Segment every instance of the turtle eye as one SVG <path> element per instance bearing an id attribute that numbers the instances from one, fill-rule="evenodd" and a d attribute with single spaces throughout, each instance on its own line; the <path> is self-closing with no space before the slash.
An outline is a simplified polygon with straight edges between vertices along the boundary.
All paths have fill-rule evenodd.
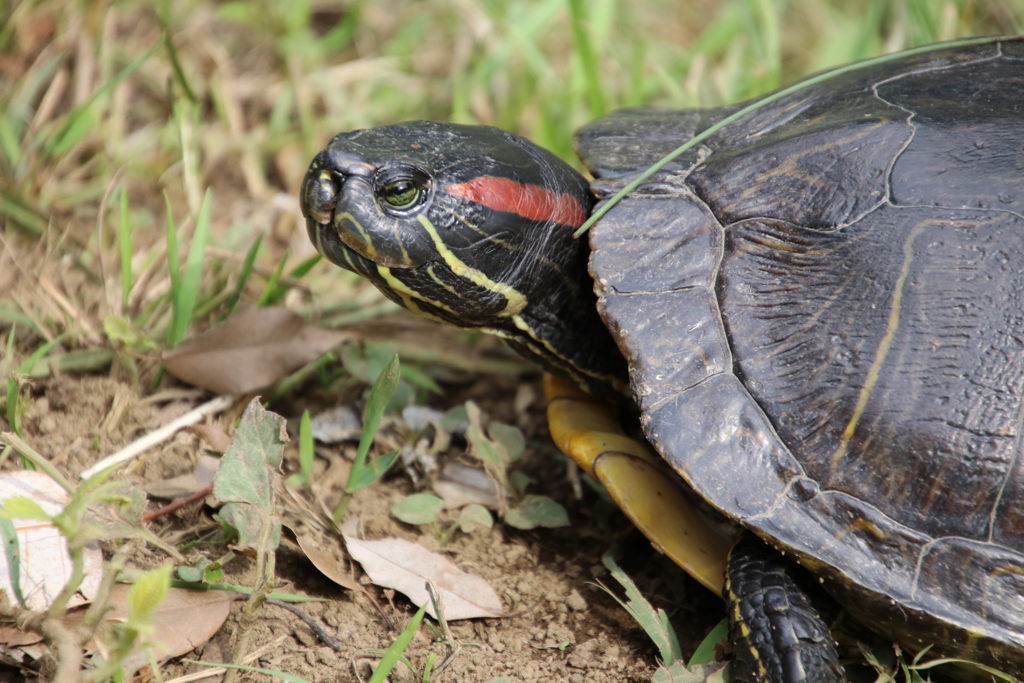
<path id="1" fill-rule="evenodd" d="M 383 186 L 381 193 L 383 199 L 387 206 L 399 210 L 407 210 L 415 206 L 420 201 L 422 193 L 421 188 L 417 186 L 411 178 L 403 178 L 390 181 Z"/>

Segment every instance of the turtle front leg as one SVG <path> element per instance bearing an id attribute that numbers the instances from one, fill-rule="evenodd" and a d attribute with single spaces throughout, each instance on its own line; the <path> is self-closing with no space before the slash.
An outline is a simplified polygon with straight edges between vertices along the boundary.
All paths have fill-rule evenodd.
<path id="1" fill-rule="evenodd" d="M 724 594 L 727 604 L 730 623 L 730 635 L 734 645 L 733 676 L 736 683 L 839 683 L 845 681 L 844 671 L 839 662 L 835 644 L 825 623 L 813 607 L 807 595 L 797 584 L 791 574 L 791 564 L 778 552 L 749 532 L 742 535 L 730 552 Z"/>

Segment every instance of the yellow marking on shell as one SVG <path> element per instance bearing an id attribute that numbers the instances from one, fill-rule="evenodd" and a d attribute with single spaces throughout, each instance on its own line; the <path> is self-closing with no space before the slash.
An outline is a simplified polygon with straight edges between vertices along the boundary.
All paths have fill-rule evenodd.
<path id="1" fill-rule="evenodd" d="M 1008 599 L 1004 591 L 1003 595 L 998 595 L 992 587 L 1001 577 L 1008 576 L 1019 577 L 1024 575 L 1024 568 L 1009 565 L 996 568 L 987 574 L 983 583 L 983 595 L 981 615 L 985 618 L 989 618 L 990 604 L 994 599 L 1004 602 Z M 969 630 L 968 634 L 981 636 L 988 635 L 983 631 L 977 631 Z M 915 580 L 915 594 L 917 585 Z"/>
<path id="2" fill-rule="evenodd" d="M 883 364 L 895 338 L 899 323 L 903 292 L 913 258 L 913 244 L 916 238 L 923 230 L 923 224 L 918 224 L 910 233 L 903 247 L 904 257 L 899 276 L 895 285 L 885 334 L 881 340 L 850 420 L 842 433 L 841 441 L 832 458 L 833 469 L 846 454 L 859 421 L 863 415 L 872 392 L 880 377 Z"/>
<path id="3" fill-rule="evenodd" d="M 502 295 L 506 300 L 506 306 L 498 315 L 505 316 L 514 316 L 524 309 L 527 303 L 525 295 L 509 285 L 492 280 L 484 273 L 467 265 L 456 256 L 448 247 L 441 238 L 434 225 L 423 215 L 416 216 L 432 240 L 438 252 L 455 275 L 462 277 L 477 285 Z"/>

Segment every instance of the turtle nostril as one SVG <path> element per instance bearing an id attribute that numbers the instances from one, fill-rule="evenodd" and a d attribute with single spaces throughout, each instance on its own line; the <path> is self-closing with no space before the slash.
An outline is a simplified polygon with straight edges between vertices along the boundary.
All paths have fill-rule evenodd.
<path id="1" fill-rule="evenodd" d="M 325 169 L 315 160 L 308 170 L 303 182 L 300 195 L 302 213 L 309 219 L 323 225 L 327 225 L 331 222 L 340 189 L 338 180 L 329 170 Z"/>

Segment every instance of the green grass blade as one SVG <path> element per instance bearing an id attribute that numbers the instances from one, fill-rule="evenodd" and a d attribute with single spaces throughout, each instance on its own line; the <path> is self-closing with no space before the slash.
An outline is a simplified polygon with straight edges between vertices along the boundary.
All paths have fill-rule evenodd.
<path id="1" fill-rule="evenodd" d="M 342 496 L 333 512 L 334 521 L 339 525 L 343 519 L 355 491 L 368 485 L 365 478 L 372 477 L 370 484 L 386 471 L 385 463 L 389 468 L 392 462 L 382 462 L 368 466 L 364 463 L 375 436 L 382 416 L 398 385 L 400 372 L 399 358 L 397 353 L 378 376 L 373 385 L 364 415 L 361 436 L 356 455 Z M 364 470 L 368 470 L 369 474 L 364 474 Z"/>
<path id="2" fill-rule="evenodd" d="M 224 318 L 229 317 L 236 309 L 253 268 L 260 247 L 262 243 L 262 235 L 261 233 L 247 252 L 243 264 L 239 277 L 239 281 L 227 300 L 227 313 Z"/>
<path id="3" fill-rule="evenodd" d="M 194 90 L 190 85 L 179 60 L 177 51 L 170 37 L 170 32 L 163 18 L 161 18 L 161 23 L 164 33 L 164 39 L 167 50 L 168 57 L 176 80 L 183 90 L 187 98 L 194 104 L 199 104 L 199 100 Z"/>
<path id="4" fill-rule="evenodd" d="M 120 203 L 118 237 L 120 252 L 120 256 L 122 287 L 122 310 L 127 314 L 132 286 L 132 252 L 131 227 L 129 217 L 129 207 L 126 187 L 122 185 Z"/>
<path id="5" fill-rule="evenodd" d="M 203 666 L 213 669 L 221 668 L 262 674 L 268 676 L 272 680 L 279 679 L 293 683 L 310 683 L 310 681 L 300 676 L 288 673 L 283 671 L 260 667 L 255 667 L 223 663 L 205 662 L 193 660 L 181 660 L 185 663 Z"/>
<path id="6" fill-rule="evenodd" d="M 200 210 L 185 266 L 185 270 L 180 285 L 177 298 L 172 302 L 177 311 L 176 326 L 167 346 L 172 347 L 181 342 L 191 322 L 202 280 L 205 249 L 209 238 L 209 221 L 211 198 L 211 191 L 207 189 Z"/>
<path id="7" fill-rule="evenodd" d="M 0 216 L 6 216 L 15 224 L 37 237 L 44 234 L 48 226 L 48 220 L 40 214 L 33 208 L 7 190 L 0 189 Z"/>
<path id="8" fill-rule="evenodd" d="M 717 624 L 707 636 L 703 639 L 694 652 L 686 667 L 691 670 L 698 665 L 711 664 L 715 659 L 715 647 L 724 640 L 728 639 L 729 631 L 728 619 L 723 619 Z"/>
<path id="9" fill-rule="evenodd" d="M 65 332 L 52 340 L 42 345 L 17 367 L 17 375 L 29 375 L 34 369 L 36 364 L 66 337 L 69 333 Z M 7 409 L 8 423 L 12 431 L 16 434 L 20 434 L 18 422 L 18 407 L 20 392 L 20 385 L 17 378 L 8 379 Z M 13 329 L 8 341 L 9 350 L 13 336 Z"/>
<path id="10" fill-rule="evenodd" d="M 178 303 L 180 289 L 181 271 L 179 248 L 176 229 L 169 197 L 165 190 L 163 194 L 165 200 L 166 214 L 166 229 L 167 265 L 170 282 L 170 300 L 172 304 L 172 316 L 171 323 L 168 329 L 166 343 L 168 348 L 173 348 L 181 339 L 176 340 L 177 331 L 180 326 Z"/>
<path id="11" fill-rule="evenodd" d="M 383 683 L 394 667 L 405 650 L 411 642 L 423 619 L 426 609 L 424 604 L 416 613 L 403 631 L 387 650 L 371 676 L 368 683 Z"/>
<path id="12" fill-rule="evenodd" d="M 257 303 L 258 306 L 268 306 L 276 304 L 283 297 L 287 290 L 278 286 L 287 262 L 288 254 L 286 253 L 279 263 L 260 296 Z"/>
<path id="13" fill-rule="evenodd" d="M 357 451 L 356 460 L 360 465 L 364 461 L 378 429 L 381 418 L 397 386 L 400 373 L 400 365 L 397 353 L 377 378 L 372 388 L 365 412 L 361 436 Z"/>
<path id="14" fill-rule="evenodd" d="M 16 127 L 12 124 L 10 112 L 4 112 L 0 117 L 0 149 L 10 168 L 15 168 L 21 163 L 22 155 L 21 146 L 18 133 L 16 131 Z"/>
<path id="15" fill-rule="evenodd" d="M 682 652 L 676 633 L 669 623 L 663 610 L 653 608 L 629 577 L 618 565 L 615 557 L 618 550 L 617 546 L 606 552 L 602 557 L 602 562 L 616 580 L 623 586 L 627 599 L 625 603 L 605 587 L 605 589 L 640 625 L 659 649 L 659 653 L 666 666 L 670 666 L 677 660 L 682 661 Z"/>
<path id="16" fill-rule="evenodd" d="M 346 487 L 347 492 L 353 493 L 371 485 L 382 477 L 398 459 L 400 452 L 396 450 L 378 457 L 367 463 L 359 470 L 358 475 L 351 477 Z"/>
<path id="17" fill-rule="evenodd" d="M 302 488 L 308 485 L 311 478 L 314 455 L 314 441 L 312 433 L 310 413 L 308 409 L 303 411 L 300 421 L 299 434 L 299 458 L 300 472 L 289 477 L 287 481 L 288 485 L 294 488 Z"/>
<path id="18" fill-rule="evenodd" d="M 581 0 L 569 0 L 572 30 L 574 46 L 582 68 L 589 102 L 590 115 L 593 119 L 602 116 L 606 110 L 605 99 L 598 61 L 585 25 L 585 13 L 584 9 L 587 5 Z"/>
<path id="19" fill-rule="evenodd" d="M 100 98 L 108 93 L 147 61 L 162 45 L 165 38 L 161 38 L 143 55 L 128 65 L 109 81 L 96 90 L 88 100 L 73 110 L 52 138 L 48 142 L 48 151 L 53 154 L 59 155 L 64 153 L 77 143 L 87 131 L 95 125 L 96 114 L 93 106 Z"/>

